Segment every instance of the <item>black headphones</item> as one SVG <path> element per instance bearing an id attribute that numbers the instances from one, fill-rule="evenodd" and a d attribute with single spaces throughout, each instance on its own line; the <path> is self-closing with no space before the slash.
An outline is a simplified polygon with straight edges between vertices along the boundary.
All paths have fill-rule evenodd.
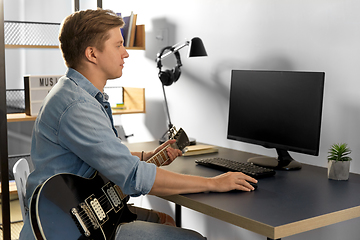
<path id="1" fill-rule="evenodd" d="M 161 81 L 163 85 L 167 86 L 171 86 L 170 85 L 178 80 L 181 74 L 181 70 L 180 68 L 182 65 L 180 57 L 180 53 L 177 51 L 174 52 L 174 48 L 170 46 L 163 48 L 160 52 L 157 57 L 157 67 L 159 68 L 159 72 L 158 76 Z M 166 50 L 168 50 L 172 51 L 176 58 L 177 62 L 176 66 L 173 69 L 169 70 L 162 71 L 161 69 L 162 67 L 161 58 L 163 54 Z"/>

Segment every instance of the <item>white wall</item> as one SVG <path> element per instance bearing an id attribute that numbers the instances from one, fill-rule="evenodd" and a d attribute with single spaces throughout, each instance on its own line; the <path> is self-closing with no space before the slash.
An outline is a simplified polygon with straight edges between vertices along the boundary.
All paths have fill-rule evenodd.
<path id="1" fill-rule="evenodd" d="M 274 155 L 275 151 L 253 145 L 226 140 L 228 103 L 230 80 L 230 70 L 235 69 L 256 69 L 322 71 L 326 72 L 324 105 L 320 155 L 316 157 L 292 153 L 293 157 L 302 162 L 326 167 L 327 150 L 333 142 L 347 142 L 353 150 L 351 168 L 352 172 L 360 173 L 359 130 L 357 124 L 360 118 L 360 95 L 356 93 L 360 87 L 357 73 L 360 60 L 360 34 L 358 30 L 360 2 L 355 0 L 295 0 L 291 1 L 281 0 L 262 1 L 258 0 L 199 0 L 195 1 L 185 0 L 180 2 L 161 0 L 141 0 L 125 1 L 103 0 L 103 7 L 128 15 L 132 11 L 138 14 L 138 24 L 146 24 L 146 51 L 129 50 L 130 57 L 126 61 L 123 77 L 119 80 L 111 81 L 108 85 L 146 87 L 147 114 L 115 116 L 115 123 L 123 125 L 127 134 L 134 133 L 134 137 L 128 139 L 133 142 L 158 139 L 166 129 L 166 119 L 164 111 L 161 84 L 157 76 L 158 71 L 154 60 L 158 51 L 164 46 L 173 44 L 198 36 L 202 38 L 209 56 L 205 58 L 191 59 L 186 58 L 186 49 L 181 50 L 183 66 L 180 81 L 166 88 L 172 121 L 175 126 L 184 128 L 189 135 L 201 142 L 268 155 Z M 6 0 L 5 5 L 5 20 L 19 20 L 42 21 L 60 21 L 73 10 L 73 1 L 21 0 Z M 22 73 L 43 74 L 50 72 L 54 74 L 63 73 L 65 68 L 58 52 L 50 53 L 42 51 L 36 54 L 29 51 L 14 54 L 7 50 L 7 86 L 12 85 L 8 76 L 15 76 L 12 81 L 17 82 L 19 78 L 22 83 Z M 183 213 L 183 226 L 198 230 L 211 240 L 224 239 L 264 239 L 264 237 L 186 209 Z M 358 239 L 360 220 L 352 220 L 346 222 L 290 237 L 285 239 Z M 173 214 L 172 205 L 155 197 L 136 198 L 137 204 L 152 207 Z M 79 2 L 81 8 L 96 8 L 96 1 L 83 1 Z M 155 39 L 159 32 L 168 32 L 165 43 Z M 19 63 L 21 67 L 8 66 L 8 62 Z M 26 54 L 26 62 L 22 60 L 22 54 Z M 10 54 L 18 56 L 8 60 Z M 168 60 L 169 67 L 173 64 L 173 60 Z M 28 60 L 33 56 L 36 61 Z M 50 58 L 45 54 L 53 54 Z"/>
<path id="2" fill-rule="evenodd" d="M 283 70 L 325 71 L 326 77 L 320 155 L 316 157 L 292 153 L 293 157 L 302 162 L 326 167 L 327 150 L 333 142 L 347 142 L 353 150 L 351 168 L 352 172 L 360 173 L 359 133 L 360 105 L 358 66 L 360 59 L 360 33 L 357 29 L 360 18 L 360 2 L 353 0 L 319 0 L 315 1 L 303 0 L 286 1 L 282 0 L 263 1 L 255 0 L 225 0 L 221 1 L 209 0 L 185 1 L 178 2 L 161 0 L 149 1 L 143 0 L 122 2 L 109 0 L 103 0 L 103 7 L 126 13 L 133 11 L 138 14 L 138 22 L 146 24 L 146 52 L 129 51 L 130 57 L 126 62 L 121 84 L 146 87 L 147 113 L 143 116 L 121 116 L 120 121 L 126 130 L 136 135 L 128 141 L 138 141 L 158 139 L 166 128 L 166 120 L 162 104 L 163 100 L 160 81 L 157 77 L 157 69 L 154 61 L 156 54 L 164 45 L 155 38 L 161 29 L 168 29 L 168 46 L 196 36 L 202 37 L 209 56 L 205 58 L 193 59 L 186 58 L 186 49 L 181 50 L 183 66 L 180 81 L 166 88 L 172 120 L 175 126 L 184 128 L 189 135 L 202 142 L 268 155 L 275 155 L 275 151 L 253 145 L 226 140 L 228 103 L 230 80 L 230 70 L 235 69 L 260 69 Z M 260 236 L 202 215 L 185 210 L 183 223 L 184 227 L 193 227 L 206 235 L 211 239 L 265 239 Z M 357 239 L 359 220 L 353 220 L 339 224 L 291 237 L 285 239 Z M 148 198 L 140 201 L 144 205 L 161 207 L 158 199 Z M 166 204 L 164 210 L 169 211 Z M 145 126 L 139 127 L 139 123 Z"/>
<path id="3" fill-rule="evenodd" d="M 117 1 L 106 0 L 102 7 L 125 12 L 133 11 L 138 14 L 138 22 L 146 24 L 147 49 L 145 52 L 129 51 L 130 57 L 126 62 L 123 76 L 119 83 L 125 85 L 146 86 L 147 100 L 151 108 L 154 101 L 160 104 L 163 100 L 160 82 L 157 77 L 157 70 L 154 60 L 161 45 L 154 39 L 159 29 L 167 28 L 169 32 L 168 46 L 196 36 L 203 38 L 209 56 L 205 58 L 186 58 L 186 49 L 181 50 L 183 66 L 181 80 L 166 89 L 173 123 L 177 126 L 182 127 L 199 141 L 222 146 L 271 155 L 274 151 L 247 144 L 226 140 L 228 102 L 230 79 L 230 70 L 235 69 L 260 69 L 322 71 L 326 72 L 326 79 L 320 157 L 312 157 L 294 154 L 300 161 L 322 166 L 326 164 L 327 149 L 334 142 L 347 142 L 353 150 L 353 159 L 358 159 L 360 153 L 356 150 L 359 146 L 357 124 L 360 115 L 357 114 L 359 95 L 357 91 L 357 63 L 360 59 L 359 46 L 360 31 L 356 31 L 355 25 L 360 19 L 356 12 L 360 7 L 359 1 L 320 1 L 286 1 L 282 0 L 264 1 L 235 1 L 231 0 L 217 1 L 184 1 L 176 6 L 163 8 L 158 6 L 169 6 L 168 1 L 132 1 L 123 6 Z M 353 172 L 359 172 L 360 164 L 355 160 L 352 165 Z M 150 136 L 156 139 L 161 131 Z M 125 115 L 121 120 L 125 122 Z M 152 114 L 149 110 L 146 115 Z"/>

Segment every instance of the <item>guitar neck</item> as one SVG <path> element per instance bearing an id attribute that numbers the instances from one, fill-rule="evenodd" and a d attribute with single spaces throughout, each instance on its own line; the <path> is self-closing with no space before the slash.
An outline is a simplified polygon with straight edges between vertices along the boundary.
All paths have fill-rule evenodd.
<path id="1" fill-rule="evenodd" d="M 171 146 L 169 145 L 165 147 L 160 151 L 153 156 L 148 160 L 145 162 L 150 163 L 152 163 L 156 165 L 158 167 L 162 166 L 162 165 L 170 159 L 167 154 L 166 151 L 167 148 Z"/>

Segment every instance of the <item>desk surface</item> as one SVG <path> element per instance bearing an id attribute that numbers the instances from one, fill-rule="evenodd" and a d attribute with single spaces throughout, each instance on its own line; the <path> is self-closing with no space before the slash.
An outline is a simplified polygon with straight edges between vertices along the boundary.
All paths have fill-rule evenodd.
<path id="1" fill-rule="evenodd" d="M 208 193 L 186 194 L 162 197 L 167 200 L 252 231 L 273 239 L 277 239 L 340 222 L 360 216 L 360 175 L 351 173 L 349 181 L 336 181 L 327 179 L 327 168 L 319 167 L 304 164 L 302 169 L 298 171 L 278 171 L 274 177 L 260 179 L 257 191 L 249 192 Z M 244 162 L 254 154 L 219 147 L 219 152 L 203 155 L 184 157 L 180 157 L 169 166 L 163 168 L 180 173 L 210 177 L 223 173 L 194 163 L 194 159 L 218 156 Z M 158 146 L 157 142 L 129 144 L 129 148 L 134 151 L 151 150 Z"/>

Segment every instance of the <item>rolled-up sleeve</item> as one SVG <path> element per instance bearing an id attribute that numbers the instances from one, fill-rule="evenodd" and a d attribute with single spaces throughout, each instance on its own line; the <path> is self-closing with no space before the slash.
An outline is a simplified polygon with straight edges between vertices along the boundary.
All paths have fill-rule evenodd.
<path id="1" fill-rule="evenodd" d="M 152 188 L 153 185 L 155 180 L 156 172 L 156 167 L 154 164 L 150 164 L 144 163 L 146 162 L 140 162 L 137 169 L 137 173 L 135 179 L 131 181 L 134 186 L 132 188 L 138 191 L 139 193 L 144 194 L 148 194 Z M 129 194 L 132 196 L 137 196 L 140 194 Z"/>

